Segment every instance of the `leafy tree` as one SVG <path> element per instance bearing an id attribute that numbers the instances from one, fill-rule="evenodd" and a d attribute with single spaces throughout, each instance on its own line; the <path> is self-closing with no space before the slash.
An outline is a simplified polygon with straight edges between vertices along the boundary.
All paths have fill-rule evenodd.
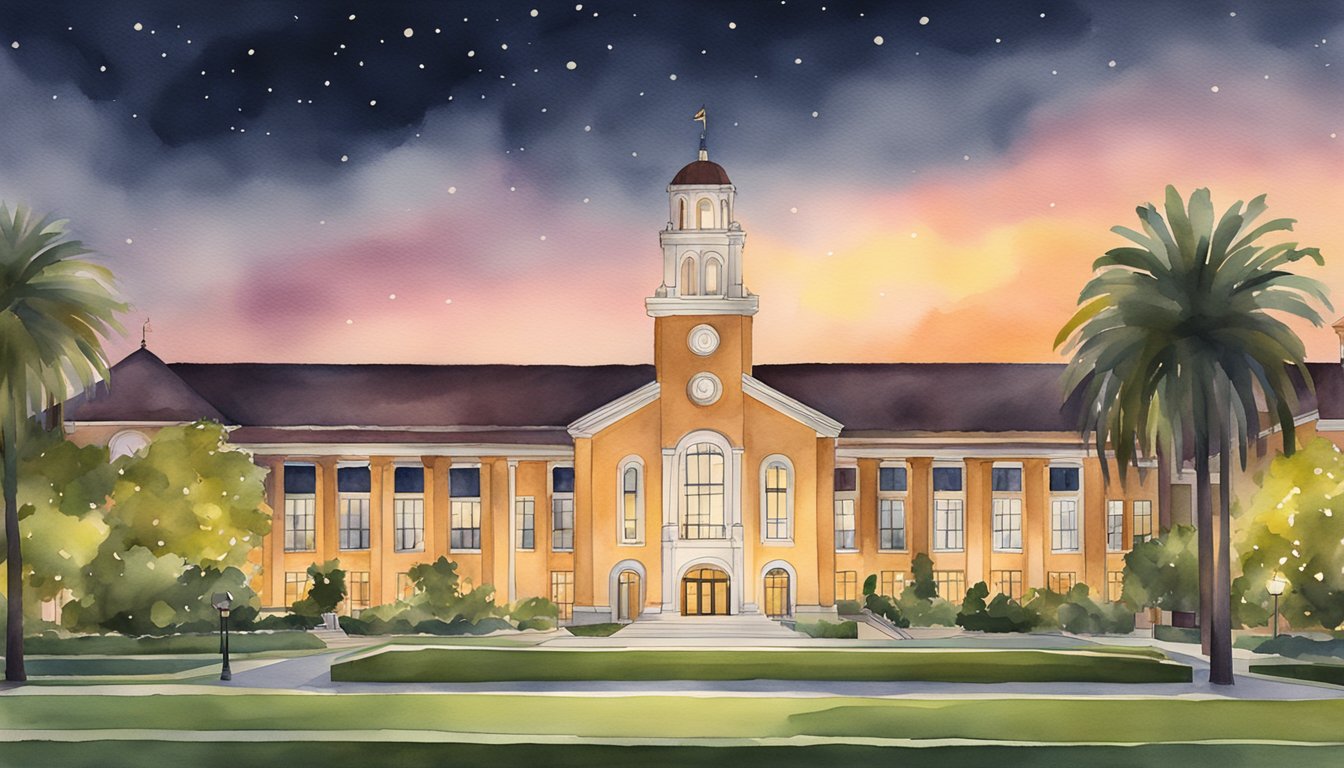
<path id="1" fill-rule="evenodd" d="M 0 447 L 6 540 L 6 681 L 26 681 L 23 642 L 24 575 L 18 505 L 19 464 L 24 442 L 40 429 L 37 418 L 53 405 L 66 401 L 77 387 L 88 387 L 99 377 L 107 376 L 108 361 L 101 342 L 121 329 L 115 316 L 127 308 L 116 296 L 111 271 L 78 257 L 89 254 L 78 241 L 68 239 L 62 222 L 35 218 L 27 209 L 0 206 Z"/>
<path id="2" fill-rule="evenodd" d="M 540 597 L 532 597 L 518 602 L 509 612 L 509 618 L 515 622 L 519 630 L 534 629 L 552 629 L 558 626 L 559 607 L 550 600 Z"/>
<path id="3" fill-rule="evenodd" d="M 1057 609 L 1057 618 L 1060 628 L 1068 632 L 1083 634 L 1128 634 L 1134 630 L 1135 622 L 1134 612 L 1121 602 L 1115 603 L 1098 603 L 1090 598 L 1088 585 L 1079 582 L 1071 588 L 1064 603 Z"/>
<path id="4" fill-rule="evenodd" d="M 901 611 L 895 597 L 877 594 L 877 574 L 870 574 L 865 580 L 863 587 L 864 607 L 874 614 L 885 618 L 895 626 L 903 628 L 910 626 L 910 622 Z"/>
<path id="5" fill-rule="evenodd" d="M 938 586 L 934 576 L 934 564 L 930 557 L 924 552 L 918 552 L 912 560 L 913 590 L 913 596 L 926 600 L 931 600 L 938 596 Z"/>
<path id="6" fill-rule="evenodd" d="M 325 613 L 335 612 L 347 595 L 346 572 L 339 567 L 339 559 L 334 559 L 321 564 L 313 563 L 307 569 L 310 585 L 306 596 L 295 602 L 289 609 L 293 614 L 315 620 Z"/>
<path id="7" fill-rule="evenodd" d="M 1279 572 L 1291 585 L 1281 597 L 1280 609 L 1290 625 L 1304 626 L 1317 625 L 1333 630 L 1344 622 L 1344 500 L 1344 456 L 1330 441 L 1317 437 L 1291 457 L 1281 456 L 1272 460 L 1242 517 L 1244 531 L 1239 546 L 1243 574 L 1232 585 L 1238 617 L 1250 623 L 1266 624 L 1272 609 L 1272 599 L 1266 591 L 1266 583 Z"/>
<path id="8" fill-rule="evenodd" d="M 1252 227 L 1266 208 L 1263 194 L 1244 207 L 1237 202 L 1216 220 L 1208 189 L 1197 189 L 1185 203 L 1175 188 L 1167 186 L 1164 217 L 1151 203 L 1136 209 L 1143 232 L 1124 227 L 1111 229 L 1139 246 L 1112 249 L 1094 263 L 1095 274 L 1080 293 L 1078 310 L 1059 332 L 1055 345 L 1073 354 L 1064 378 L 1065 390 L 1080 402 L 1080 433 L 1093 439 L 1105 470 L 1110 446 L 1123 479 L 1126 465 L 1159 452 L 1179 458 L 1191 442 L 1195 459 L 1203 624 L 1209 633 L 1210 679 L 1216 684 L 1232 684 L 1229 527 L 1232 448 L 1237 447 L 1244 470 L 1248 435 L 1259 436 L 1262 427 L 1257 394 L 1283 435 L 1285 453 L 1294 451 L 1296 394 L 1290 371 L 1293 367 L 1309 382 L 1301 340 L 1273 312 L 1323 324 L 1311 302 L 1329 306 L 1322 284 L 1288 272 L 1284 267 L 1305 257 L 1323 264 L 1319 250 L 1284 242 L 1266 247 L 1255 243 L 1269 233 L 1292 230 L 1292 219 L 1278 219 Z M 1220 456 L 1222 534 L 1214 553 L 1210 455 Z"/>
<path id="9" fill-rule="evenodd" d="M 1040 617 L 1037 613 L 1013 600 L 1008 595 L 1000 593 L 987 603 L 986 599 L 990 593 L 986 583 L 982 581 L 969 588 L 956 619 L 956 624 L 968 630 L 990 632 L 1027 632 L 1037 627 L 1040 622 Z"/>
<path id="10" fill-rule="evenodd" d="M 1197 532 L 1193 527 L 1177 525 L 1147 541 L 1135 545 L 1124 559 L 1122 601 L 1132 609 L 1155 608 L 1166 611 L 1195 612 L 1199 603 L 1199 569 L 1197 549 Z"/>

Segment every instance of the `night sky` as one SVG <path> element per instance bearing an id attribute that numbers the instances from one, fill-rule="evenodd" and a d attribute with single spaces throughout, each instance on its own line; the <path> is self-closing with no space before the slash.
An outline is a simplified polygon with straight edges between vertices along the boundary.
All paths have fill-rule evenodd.
<path id="1" fill-rule="evenodd" d="M 757 361 L 1053 360 L 1050 344 L 1099 253 L 1119 243 L 1108 227 L 1134 223 L 1133 206 L 1160 198 L 1164 185 L 1210 186 L 1218 208 L 1267 192 L 1271 215 L 1297 217 L 1300 241 L 1323 248 L 1328 266 L 1308 272 L 1330 284 L 1344 306 L 1344 27 L 1344 2 L 1132 2 L 1128 0 L 994 2 L 527 2 L 6 3 L 0 18 L 0 198 L 61 216 L 118 276 L 133 310 L 113 358 L 135 348 L 141 321 L 152 317 L 150 348 L 169 361 L 648 362 L 653 338 L 642 302 L 661 278 L 657 232 L 667 223 L 666 184 L 698 147 L 697 108 L 707 107 L 710 157 L 725 166 L 738 189 L 738 215 L 747 233 L 746 283 L 760 297 Z M 1333 332 L 1303 329 L 1315 359 L 1336 353 Z"/>

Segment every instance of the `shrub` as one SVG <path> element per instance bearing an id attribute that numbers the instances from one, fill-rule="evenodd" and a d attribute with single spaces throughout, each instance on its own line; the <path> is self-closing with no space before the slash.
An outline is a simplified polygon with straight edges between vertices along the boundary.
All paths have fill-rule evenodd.
<path id="1" fill-rule="evenodd" d="M 558 606 L 549 600 L 541 597 L 534 597 L 521 601 L 514 605 L 508 616 L 516 623 L 518 630 L 536 629 L 541 630 L 554 629 L 558 624 Z"/>
<path id="2" fill-rule="evenodd" d="M 814 623 L 808 622 L 798 622 L 795 626 L 795 630 L 814 638 L 843 639 L 857 639 L 857 621 L 842 621 L 838 623 L 832 623 L 824 620 L 820 620 Z"/>
<path id="3" fill-rule="evenodd" d="M 903 593 L 913 590 L 913 596 L 925 600 L 932 600 L 938 597 L 938 586 L 934 576 L 933 560 L 925 553 L 921 552 L 916 554 L 912 562 L 913 583 L 907 587 Z"/>
<path id="4" fill-rule="evenodd" d="M 1122 599 L 1134 610 L 1151 607 L 1167 611 L 1193 612 L 1199 610 L 1197 536 L 1193 526 L 1173 526 L 1171 529 L 1150 540 L 1135 545 L 1125 557 Z"/>
<path id="5" fill-rule="evenodd" d="M 1057 616 L 1061 628 L 1068 632 L 1082 634 L 1128 634 L 1134 630 L 1134 611 L 1123 603 L 1097 603 L 1088 596 L 1088 585 L 1080 583 L 1074 586 L 1066 596 L 1066 602 L 1059 606 Z"/>
<path id="6" fill-rule="evenodd" d="M 841 615 L 857 615 L 861 613 L 862 605 L 859 601 L 853 600 L 836 600 L 836 607 L 837 613 Z"/>
<path id="7" fill-rule="evenodd" d="M 1197 644 L 1201 642 L 1200 632 L 1199 628 L 1188 628 L 1163 625 L 1154 625 L 1154 639 L 1170 642 L 1193 643 Z"/>
<path id="8" fill-rule="evenodd" d="M 1264 640 L 1254 649 L 1256 653 L 1275 654 L 1290 657 L 1315 656 L 1344 658 L 1344 639 L 1317 640 L 1307 637 L 1291 635 L 1282 635 L 1278 637 Z"/>
<path id="9" fill-rule="evenodd" d="M 997 594 L 987 605 L 985 599 L 988 595 L 988 588 L 985 582 L 978 582 L 968 590 L 959 612 L 955 619 L 956 624 L 968 630 L 988 632 L 1027 632 L 1038 627 L 1040 617 L 1037 613 L 1021 605 L 1004 594 Z"/>
<path id="10" fill-rule="evenodd" d="M 1036 613 L 1039 618 L 1036 624 L 1036 629 L 1054 629 L 1059 627 L 1058 613 L 1060 608 L 1067 600 L 1067 595 L 1055 592 L 1047 587 L 1028 589 L 1021 602 L 1024 607 Z"/>
<path id="11" fill-rule="evenodd" d="M 873 614 L 883 617 L 897 627 L 905 628 L 910 626 L 910 622 L 902 613 L 892 596 L 881 595 L 877 594 L 877 574 L 870 574 L 865 580 L 863 588 L 864 600 L 864 607 Z"/>
<path id="12" fill-rule="evenodd" d="M 939 597 L 931 600 L 916 597 L 914 585 L 905 588 L 896 604 L 901 614 L 908 622 L 908 626 L 955 626 L 958 606 Z"/>
<path id="13" fill-rule="evenodd" d="M 315 563 L 309 566 L 307 570 L 311 585 L 306 596 L 293 604 L 290 609 L 293 614 L 315 620 L 325 613 L 335 612 L 337 608 L 346 597 L 345 571 L 340 568 L 338 559 L 334 559 L 319 565 Z"/>

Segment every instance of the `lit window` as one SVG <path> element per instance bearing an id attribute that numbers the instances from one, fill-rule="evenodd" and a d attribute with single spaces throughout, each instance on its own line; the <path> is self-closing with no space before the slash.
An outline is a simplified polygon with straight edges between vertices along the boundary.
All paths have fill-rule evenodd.
<path id="1" fill-rule="evenodd" d="M 1047 575 L 1047 586 L 1049 590 L 1061 594 L 1066 593 L 1074 587 L 1076 583 L 1076 572 L 1060 571 L 1050 571 Z"/>
<path id="2" fill-rule="evenodd" d="M 479 550 L 481 546 L 481 524 L 480 471 L 478 467 L 450 468 L 449 473 L 449 488 L 451 523 L 450 548 L 454 550 Z"/>
<path id="3" fill-rule="evenodd" d="M 791 488 L 791 473 L 789 467 L 783 461 L 767 459 L 763 472 L 764 484 L 764 531 L 766 540 L 786 541 L 791 539 L 791 511 L 792 507 Z"/>
<path id="4" fill-rule="evenodd" d="M 396 581 L 397 599 L 402 600 L 408 600 L 415 594 L 417 589 L 415 583 L 411 578 L 409 572 L 402 572 L 397 574 Z"/>
<path id="5" fill-rule="evenodd" d="M 1114 552 L 1123 551 L 1124 547 L 1123 534 L 1124 510 L 1124 500 L 1107 500 L 1107 550 Z"/>
<path id="6" fill-rule="evenodd" d="M 346 550 L 368 549 L 370 538 L 369 508 L 370 472 L 367 466 L 360 467 L 339 467 L 337 474 L 339 501 L 339 549 Z"/>
<path id="7" fill-rule="evenodd" d="M 901 571 L 889 570 L 882 570 L 879 575 L 879 594 L 895 598 L 900 596 L 905 587 L 905 573 Z"/>
<path id="8" fill-rule="evenodd" d="M 701 198 L 697 204 L 697 228 L 704 229 L 709 229 L 714 227 L 713 205 L 712 201 L 707 198 Z"/>
<path id="9" fill-rule="evenodd" d="M 933 575 L 938 587 L 938 596 L 953 602 L 960 602 L 964 599 L 966 591 L 964 570 L 934 570 Z"/>
<path id="10" fill-rule="evenodd" d="M 305 570 L 300 572 L 285 572 L 285 605 L 290 606 L 306 597 L 311 586 L 309 575 Z"/>
<path id="11" fill-rule="evenodd" d="M 697 443 L 688 448 L 683 458 L 681 538 L 686 539 L 726 539 L 726 528 L 724 520 L 725 487 L 724 456 L 720 448 L 710 443 Z"/>
<path id="12" fill-rule="evenodd" d="M 1111 602 L 1118 602 L 1122 599 L 1124 576 L 1123 571 L 1107 571 L 1107 590 L 1106 599 Z"/>
<path id="13" fill-rule="evenodd" d="M 721 279 L 721 263 L 716 259 L 709 259 L 706 263 L 705 268 L 704 293 L 710 295 L 715 295 L 721 293 L 720 285 Z"/>
<path id="14" fill-rule="evenodd" d="M 552 472 L 552 502 L 551 506 L 552 532 L 552 551 L 572 551 L 574 546 L 574 469 L 570 467 L 553 467 Z"/>
<path id="15" fill-rule="evenodd" d="M 346 578 L 347 593 L 345 603 L 346 613 L 352 616 L 354 611 L 366 609 L 371 605 L 371 594 L 370 573 L 366 571 L 352 571 L 347 573 Z"/>
<path id="16" fill-rule="evenodd" d="M 527 550 L 533 550 L 535 546 L 535 505 L 533 497 L 517 497 L 515 507 L 515 515 L 516 545 L 518 549 Z"/>
<path id="17" fill-rule="evenodd" d="M 1014 600 L 1020 600 L 1023 592 L 1023 582 L 1022 571 L 1018 570 L 991 570 L 990 587 L 994 592 L 1005 595 Z"/>
<path id="18" fill-rule="evenodd" d="M 572 620 L 573 616 L 574 597 L 573 592 L 573 581 L 574 575 L 572 571 L 551 571 L 551 600 L 559 610 L 559 621 L 566 622 Z"/>
<path id="19" fill-rule="evenodd" d="M 775 619 L 786 617 L 790 614 L 790 588 L 788 572 L 781 568 L 773 568 L 765 575 L 764 584 L 765 608 L 766 615 L 770 618 Z"/>
<path id="20" fill-rule="evenodd" d="M 620 474 L 621 481 L 620 534 L 621 543 L 632 544 L 641 542 L 643 538 L 643 497 L 642 468 L 638 461 L 630 460 L 624 464 Z"/>
<path id="21" fill-rule="evenodd" d="M 962 471 L 960 467 L 933 467 L 932 472 L 934 495 L 934 551 L 961 551 L 964 547 L 964 502 L 962 478 Z"/>
<path id="22" fill-rule="evenodd" d="M 1135 500 L 1133 504 L 1133 542 L 1136 545 L 1147 541 L 1153 537 L 1153 525 L 1152 502 L 1148 500 Z"/>
<path id="23" fill-rule="evenodd" d="M 1022 469 L 1018 467 L 994 467 L 991 472 L 992 499 L 993 547 L 995 551 L 1022 551 Z"/>
<path id="24" fill-rule="evenodd" d="M 311 551 L 315 549 L 316 505 L 315 492 L 316 486 L 315 467 L 311 465 L 297 465 L 285 464 L 284 469 L 284 534 L 286 551 Z"/>
<path id="25" fill-rule="evenodd" d="M 394 493 L 393 506 L 395 551 L 401 552 L 422 551 L 424 547 L 424 484 L 425 472 L 422 467 L 408 467 L 394 467 Z"/>
<path id="26" fill-rule="evenodd" d="M 854 601 L 858 599 L 858 592 L 857 571 L 836 571 L 835 596 L 837 600 L 841 600 Z"/>
<path id="27" fill-rule="evenodd" d="M 689 296 L 696 295 L 696 266 L 694 257 L 687 256 L 682 263 L 681 278 L 681 283 L 679 287 L 679 294 L 683 296 Z"/>

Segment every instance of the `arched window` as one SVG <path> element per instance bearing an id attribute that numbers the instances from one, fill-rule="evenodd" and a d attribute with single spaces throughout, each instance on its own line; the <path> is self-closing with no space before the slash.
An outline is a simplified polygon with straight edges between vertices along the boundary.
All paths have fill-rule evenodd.
<path id="1" fill-rule="evenodd" d="M 701 198 L 697 205 L 697 227 L 700 229 L 709 229 L 714 227 L 713 214 L 713 206 L 712 201 L 707 198 Z"/>
<path id="2" fill-rule="evenodd" d="M 773 456 L 767 458 L 763 465 L 762 476 L 763 528 L 764 539 L 768 541 L 786 541 L 792 539 L 792 471 L 787 460 L 782 457 Z"/>
<path id="3" fill-rule="evenodd" d="M 790 581 L 788 572 L 782 568 L 774 568 L 767 572 L 764 578 L 764 605 L 767 616 L 773 619 L 783 618 L 790 614 Z"/>
<path id="4" fill-rule="evenodd" d="M 722 292 L 720 285 L 721 281 L 721 263 L 716 259 L 706 259 L 704 286 L 704 293 L 708 295 L 716 295 Z"/>
<path id="5" fill-rule="evenodd" d="M 619 481 L 619 490 L 620 506 L 618 522 L 618 538 L 621 544 L 631 544 L 640 543 L 643 538 L 643 498 L 642 465 L 637 457 L 633 457 L 620 464 Z"/>
<path id="6" fill-rule="evenodd" d="M 694 257 L 688 257 L 683 261 L 681 273 L 681 282 L 679 290 L 679 294 L 684 296 L 697 294 L 696 285 L 696 267 Z"/>
<path id="7" fill-rule="evenodd" d="M 722 228 L 728 228 L 730 220 L 728 202 L 725 198 L 721 203 L 721 214 Z"/>
<path id="8" fill-rule="evenodd" d="M 140 432 L 132 430 L 126 430 L 114 434 L 108 443 L 109 453 L 109 461 L 113 461 L 123 456 L 135 454 L 147 446 L 150 442 L 148 437 Z"/>
<path id="9" fill-rule="evenodd" d="M 679 198 L 679 224 L 678 229 L 686 230 L 687 220 L 686 198 Z"/>
<path id="10" fill-rule="evenodd" d="M 725 466 L 723 450 L 711 443 L 696 443 L 688 448 L 683 456 L 681 538 L 686 539 L 726 539 L 726 530 L 724 510 L 725 490 L 724 470 Z"/>

